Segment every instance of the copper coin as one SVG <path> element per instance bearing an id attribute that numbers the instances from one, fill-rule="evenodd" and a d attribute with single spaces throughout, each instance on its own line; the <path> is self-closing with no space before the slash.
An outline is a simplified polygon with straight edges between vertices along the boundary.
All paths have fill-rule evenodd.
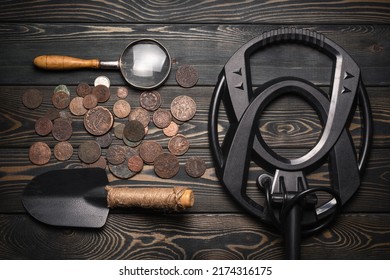
<path id="1" fill-rule="evenodd" d="M 71 144 L 69 142 L 65 141 L 64 142 L 60 142 L 55 145 L 54 150 L 54 155 L 58 160 L 63 161 L 70 159 L 73 154 L 73 148 Z"/>
<path id="2" fill-rule="evenodd" d="M 86 96 L 92 93 L 92 89 L 91 86 L 86 83 L 81 83 L 77 86 L 76 91 L 77 95 L 84 98 Z"/>
<path id="3" fill-rule="evenodd" d="M 127 163 L 128 165 L 129 170 L 137 173 L 141 171 L 143 168 L 144 163 L 143 162 L 142 158 L 138 155 L 134 155 L 129 158 Z"/>
<path id="4" fill-rule="evenodd" d="M 124 161 L 123 163 L 116 165 L 110 164 L 108 165 L 109 167 L 110 172 L 116 177 L 120 178 L 121 179 L 128 179 L 136 174 L 135 172 L 131 171 L 128 167 L 127 161 Z"/>
<path id="5" fill-rule="evenodd" d="M 104 107 L 100 106 L 98 106 L 92 109 L 91 109 L 85 114 L 84 119 L 84 126 L 87 131 L 93 135 L 98 136 L 106 134 L 111 128 L 113 124 L 113 117 L 110 111 Z"/>
<path id="6" fill-rule="evenodd" d="M 71 124 L 72 122 L 72 117 L 71 113 L 70 113 L 67 111 L 64 110 L 59 112 L 59 117 L 64 120 L 65 120 Z"/>
<path id="7" fill-rule="evenodd" d="M 128 89 L 124 87 L 118 87 L 117 92 L 117 94 L 118 98 L 122 98 L 123 99 L 127 97 L 128 93 Z"/>
<path id="8" fill-rule="evenodd" d="M 125 125 L 126 124 L 120 123 L 118 124 L 114 127 L 114 133 L 115 137 L 119 139 L 123 139 L 123 133 Z"/>
<path id="9" fill-rule="evenodd" d="M 52 131 L 53 125 L 52 121 L 48 118 L 47 117 L 43 117 L 38 119 L 37 119 L 35 123 L 35 130 L 37 134 L 41 136 L 45 136 L 49 134 Z"/>
<path id="10" fill-rule="evenodd" d="M 40 106 L 42 102 L 43 98 L 43 97 L 40 91 L 36 89 L 29 89 L 23 94 L 22 98 L 22 102 L 24 105 L 25 106 L 30 109 L 34 109 Z"/>
<path id="11" fill-rule="evenodd" d="M 176 73 L 176 80 L 179 85 L 185 88 L 189 88 L 194 86 L 197 82 L 199 77 L 196 68 L 190 65 L 184 65 L 180 67 L 179 67 Z"/>
<path id="12" fill-rule="evenodd" d="M 141 122 L 140 122 L 136 120 L 132 120 L 126 123 L 124 128 L 123 135 L 128 140 L 134 142 L 140 141 L 145 135 L 145 129 Z"/>
<path id="13" fill-rule="evenodd" d="M 104 102 L 106 102 L 110 97 L 110 91 L 108 87 L 104 85 L 100 84 L 100 85 L 95 86 L 92 91 L 92 94 L 96 95 L 97 98 L 99 103 Z"/>
<path id="14" fill-rule="evenodd" d="M 167 127 L 163 128 L 163 131 L 164 135 L 168 136 L 169 137 L 175 136 L 178 133 L 179 127 L 175 122 L 171 121 L 171 122 Z"/>
<path id="15" fill-rule="evenodd" d="M 95 141 L 91 140 L 87 141 L 86 141 L 81 144 L 80 145 L 78 149 L 78 155 L 81 161 L 88 164 L 93 163 L 97 161 L 101 155 L 101 148 L 99 144 Z"/>
<path id="16" fill-rule="evenodd" d="M 100 146 L 102 148 L 106 148 L 110 146 L 113 140 L 111 132 L 109 132 L 101 136 L 96 137 L 95 140 Z"/>
<path id="17" fill-rule="evenodd" d="M 90 94 L 88 95 L 86 95 L 83 99 L 83 106 L 87 109 L 91 109 L 97 106 L 98 102 L 96 95 Z"/>
<path id="18" fill-rule="evenodd" d="M 150 116 L 147 110 L 137 107 L 139 108 L 136 108 L 132 109 L 129 115 L 129 120 L 136 120 L 142 123 L 144 127 L 147 127 L 149 124 L 150 120 Z"/>
<path id="19" fill-rule="evenodd" d="M 78 96 L 72 99 L 69 105 L 69 109 L 73 115 L 80 116 L 84 115 L 87 111 L 87 110 L 83 105 L 84 98 Z"/>
<path id="20" fill-rule="evenodd" d="M 64 109 L 68 107 L 70 103 L 70 98 L 68 94 L 66 92 L 62 91 L 57 91 L 59 92 L 55 92 L 52 96 L 52 102 L 55 108 L 56 107 L 58 109 Z"/>
<path id="21" fill-rule="evenodd" d="M 157 91 L 144 91 L 140 96 L 140 106 L 149 111 L 154 111 L 158 109 L 161 105 L 161 97 L 159 92 Z"/>
<path id="22" fill-rule="evenodd" d="M 168 149 L 172 154 L 177 155 L 182 155 L 187 152 L 189 148 L 189 144 L 190 144 L 188 140 L 185 136 L 181 134 L 177 134 L 177 135 L 171 138 L 168 143 Z"/>
<path id="23" fill-rule="evenodd" d="M 142 143 L 142 140 L 138 141 L 132 141 L 128 140 L 123 134 L 123 138 L 122 139 L 125 145 L 132 148 L 136 147 Z"/>
<path id="24" fill-rule="evenodd" d="M 84 163 L 82 163 L 82 166 L 85 168 L 99 168 L 106 169 L 107 163 L 106 159 L 104 157 L 100 156 L 98 160 L 95 162 L 90 164 Z"/>
<path id="25" fill-rule="evenodd" d="M 186 162 L 185 167 L 186 173 L 190 176 L 196 178 L 200 177 L 205 173 L 206 169 L 206 165 L 204 161 L 204 160 L 199 157 L 190 157 Z"/>
<path id="26" fill-rule="evenodd" d="M 29 155 L 30 161 L 34 164 L 39 165 L 43 165 L 49 162 L 50 160 L 51 155 L 51 151 L 49 147 L 46 143 L 42 142 L 34 142 L 36 143 L 32 144 L 29 150 Z"/>
<path id="27" fill-rule="evenodd" d="M 72 133 L 72 125 L 67 120 L 60 118 L 59 118 L 54 121 L 54 123 L 52 131 L 53 138 L 59 141 L 65 141 L 69 139 L 71 137 Z"/>
<path id="28" fill-rule="evenodd" d="M 158 142 L 154 141 L 145 141 L 140 145 L 139 149 L 139 153 L 140 157 L 144 160 L 145 163 L 149 164 L 153 164 L 157 156 L 158 156 L 163 153 L 163 149 L 161 145 Z"/>
<path id="29" fill-rule="evenodd" d="M 119 100 L 114 103 L 113 108 L 114 115 L 119 118 L 123 118 L 127 117 L 130 113 L 131 109 L 130 104 L 125 100 Z"/>
<path id="30" fill-rule="evenodd" d="M 187 121 L 193 118 L 196 112 L 196 104 L 194 100 L 190 97 L 188 96 L 182 95 L 177 97 L 171 102 L 171 104 L 170 109 L 173 116 L 180 121 Z"/>
<path id="31" fill-rule="evenodd" d="M 179 162 L 175 155 L 174 155 L 170 153 L 162 153 L 155 159 L 154 164 L 154 170 L 156 174 L 157 175 L 162 178 L 167 178 L 165 179 L 171 178 L 177 174 L 179 170 Z"/>
<path id="32" fill-rule="evenodd" d="M 60 117 L 59 110 L 55 108 L 51 108 L 47 110 L 44 116 L 45 117 L 53 121 L 54 120 Z"/>
<path id="33" fill-rule="evenodd" d="M 115 165 L 123 163 L 125 160 L 125 150 L 124 146 L 116 145 L 111 145 L 108 149 L 106 153 L 106 157 L 108 162 Z"/>
<path id="34" fill-rule="evenodd" d="M 153 122 L 157 128 L 164 128 L 168 126 L 171 122 L 172 118 L 171 113 L 167 110 L 163 109 L 159 109 L 153 113 Z"/>

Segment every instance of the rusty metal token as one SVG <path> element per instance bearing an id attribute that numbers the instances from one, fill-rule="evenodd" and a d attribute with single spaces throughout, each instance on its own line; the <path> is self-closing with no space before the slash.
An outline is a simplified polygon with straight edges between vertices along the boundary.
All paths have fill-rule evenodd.
<path id="1" fill-rule="evenodd" d="M 81 144 L 80 145 L 78 149 L 78 155 L 81 161 L 88 164 L 93 163 L 97 161 L 101 155 L 101 148 L 99 144 L 95 141 L 91 140 L 87 140 L 89 141 L 86 141 Z"/>
<path id="2" fill-rule="evenodd" d="M 139 107 L 137 108 L 132 109 L 129 115 L 129 120 L 136 120 L 142 123 L 144 127 L 147 127 L 149 124 L 150 120 L 150 116 L 147 110 Z"/>
<path id="3" fill-rule="evenodd" d="M 134 155 L 129 158 L 127 163 L 128 165 L 128 169 L 133 172 L 137 173 L 140 172 L 143 168 L 144 163 L 143 162 L 142 158 L 138 155 Z"/>
<path id="4" fill-rule="evenodd" d="M 99 168 L 106 169 L 107 163 L 106 159 L 102 156 L 100 156 L 98 160 L 95 162 L 90 164 L 84 163 L 82 163 L 83 168 Z"/>
<path id="5" fill-rule="evenodd" d="M 125 100 L 119 100 L 114 103 L 113 108 L 114 115 L 119 118 L 124 118 L 128 116 L 130 114 L 131 108 L 130 104 Z"/>
<path id="6" fill-rule="evenodd" d="M 70 159 L 73 154 L 73 149 L 72 145 L 68 142 L 67 141 L 63 141 L 56 144 L 54 148 L 54 156 L 60 161 L 64 161 Z"/>
<path id="7" fill-rule="evenodd" d="M 171 122 L 172 118 L 171 113 L 167 110 L 163 109 L 159 109 L 155 111 L 153 115 L 153 122 L 157 128 L 162 128 L 162 129 L 168 126 Z"/>
<path id="8" fill-rule="evenodd" d="M 56 107 L 58 109 L 64 109 L 68 107 L 70 103 L 70 98 L 68 94 L 66 92 L 62 91 L 57 91 L 59 92 L 55 92 L 52 96 L 52 102 L 55 108 Z"/>
<path id="9" fill-rule="evenodd" d="M 119 139 L 123 139 L 123 133 L 125 125 L 126 124 L 120 123 L 118 124 L 114 127 L 114 133 L 115 137 Z"/>
<path id="10" fill-rule="evenodd" d="M 157 175 L 162 178 L 166 179 L 171 178 L 177 174 L 179 170 L 179 162 L 175 155 L 174 155 L 170 153 L 162 153 L 155 159 L 154 164 L 154 170 L 156 174 Z"/>
<path id="11" fill-rule="evenodd" d="M 49 108 L 44 115 L 44 117 L 45 117 L 53 121 L 54 120 L 60 117 L 59 110 L 55 108 Z"/>
<path id="12" fill-rule="evenodd" d="M 159 92 L 157 91 L 144 91 L 140 96 L 140 106 L 149 111 L 154 111 L 158 109 L 161 105 L 161 96 Z"/>
<path id="13" fill-rule="evenodd" d="M 114 165 L 120 164 L 125 161 L 125 147 L 120 145 L 111 145 L 108 149 L 106 153 L 106 157 L 108 162 Z"/>
<path id="14" fill-rule="evenodd" d="M 145 163 L 149 164 L 153 164 L 157 156 L 158 156 L 163 153 L 163 149 L 161 145 L 158 142 L 154 141 L 145 141 L 140 145 L 139 150 L 139 154 Z"/>
<path id="15" fill-rule="evenodd" d="M 83 98 L 78 96 L 72 99 L 69 105 L 69 109 L 73 115 L 79 116 L 84 115 L 87 111 L 87 110 L 83 105 Z"/>
<path id="16" fill-rule="evenodd" d="M 117 94 L 118 98 L 122 98 L 123 99 L 127 97 L 128 95 L 128 89 L 124 87 L 118 87 L 117 90 Z"/>
<path id="17" fill-rule="evenodd" d="M 46 143 L 42 142 L 36 142 L 31 145 L 31 146 L 29 150 L 29 158 L 32 163 L 38 165 L 43 165 L 49 162 L 51 157 L 51 152 L 50 148 Z"/>
<path id="18" fill-rule="evenodd" d="M 92 109 L 91 109 L 85 114 L 84 119 L 84 126 L 87 131 L 93 135 L 98 136 L 106 134 L 111 128 L 113 124 L 113 117 L 110 111 L 104 107 L 100 106 L 98 106 Z"/>
<path id="19" fill-rule="evenodd" d="M 76 91 L 77 95 L 84 98 L 86 96 L 92 93 L 92 89 L 90 85 L 86 83 L 81 83 L 76 87 Z"/>
<path id="20" fill-rule="evenodd" d="M 55 120 L 54 121 L 52 132 L 53 138 L 59 141 L 65 141 L 69 139 L 71 137 L 72 133 L 72 125 L 66 120 L 61 118 L 59 118 Z"/>
<path id="21" fill-rule="evenodd" d="M 179 85 L 185 88 L 189 88 L 195 86 L 197 82 L 199 77 L 198 75 L 198 71 L 193 66 L 189 65 L 184 65 L 180 67 L 179 67 L 176 73 L 176 80 Z"/>
<path id="22" fill-rule="evenodd" d="M 48 118 L 47 117 L 44 117 L 37 119 L 35 123 L 35 130 L 37 134 L 41 136 L 45 136 L 49 134 L 52 130 L 53 129 L 53 125 L 52 121 Z"/>
<path id="23" fill-rule="evenodd" d="M 70 92 L 67 86 L 62 84 L 61 84 L 57 86 L 56 86 L 53 92 L 54 93 L 61 91 L 63 91 L 63 92 L 67 93 L 68 96 L 70 96 Z"/>
<path id="24" fill-rule="evenodd" d="M 110 87 L 110 79 L 108 77 L 104 76 L 100 76 L 95 79 L 94 84 L 95 87 L 99 85 L 103 85 L 108 88 Z"/>
<path id="25" fill-rule="evenodd" d="M 173 136 L 177 135 L 177 134 L 179 130 L 179 125 L 172 121 L 171 122 L 167 127 L 163 128 L 163 131 L 164 135 L 165 135 L 169 137 L 173 137 Z"/>
<path id="26" fill-rule="evenodd" d="M 113 138 L 111 132 L 109 132 L 101 136 L 96 137 L 95 140 L 100 146 L 102 148 L 106 148 L 110 146 L 113 140 Z"/>
<path id="27" fill-rule="evenodd" d="M 175 118 L 180 121 L 187 121 L 193 118 L 196 112 L 196 104 L 194 100 L 190 97 L 185 95 L 181 95 L 181 96 L 176 97 L 171 103 L 170 109 L 173 116 Z"/>
<path id="28" fill-rule="evenodd" d="M 86 95 L 83 99 L 83 106 L 87 109 L 91 109 L 97 106 L 98 102 L 96 95 L 92 94 L 88 94 L 90 95 Z"/>
<path id="29" fill-rule="evenodd" d="M 22 102 L 24 105 L 25 106 L 30 109 L 34 109 L 40 106 L 42 102 L 43 98 L 43 96 L 39 90 L 35 89 L 29 89 L 23 94 L 22 98 Z"/>
<path id="30" fill-rule="evenodd" d="M 205 173 L 206 169 L 206 165 L 204 161 L 204 160 L 199 157 L 190 157 L 186 162 L 185 166 L 185 170 L 188 175 L 195 178 L 199 178 L 200 177 Z"/>
<path id="31" fill-rule="evenodd" d="M 186 153 L 188 151 L 189 147 L 189 141 L 185 136 L 181 134 L 177 134 L 177 135 L 171 138 L 168 143 L 168 149 L 172 154 L 177 155 L 182 155 Z"/>
<path id="32" fill-rule="evenodd" d="M 104 85 L 100 84 L 100 85 L 95 86 L 92 91 L 92 95 L 93 93 L 97 98 L 99 103 L 106 102 L 110 97 L 110 91 L 108 87 Z"/>
<path id="33" fill-rule="evenodd" d="M 140 122 L 136 120 L 132 120 L 126 123 L 124 128 L 123 135 L 128 140 L 134 142 L 140 141 L 145 135 L 145 129 L 141 122 Z"/>

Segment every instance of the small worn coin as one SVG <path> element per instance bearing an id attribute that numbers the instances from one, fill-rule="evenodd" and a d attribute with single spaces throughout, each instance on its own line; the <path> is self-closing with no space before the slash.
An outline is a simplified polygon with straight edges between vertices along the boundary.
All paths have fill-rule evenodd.
<path id="1" fill-rule="evenodd" d="M 206 169 L 206 165 L 204 161 L 204 160 L 199 157 L 190 157 L 186 162 L 185 166 L 185 170 L 188 175 L 195 178 L 199 178 L 200 177 L 205 173 Z"/>
<path id="2" fill-rule="evenodd" d="M 168 149 L 172 154 L 177 155 L 181 155 L 185 154 L 188 150 L 189 148 L 189 144 L 190 144 L 188 140 L 185 136 L 181 134 L 177 134 L 177 135 L 171 138 L 168 143 Z"/>
<path id="3" fill-rule="evenodd" d="M 100 84 L 100 85 L 95 86 L 92 91 L 92 95 L 93 93 L 97 98 L 99 103 L 106 102 L 110 97 L 110 91 L 108 87 L 104 85 Z"/>
<path id="4" fill-rule="evenodd" d="M 123 142 L 126 146 L 134 148 L 135 147 L 136 147 L 142 143 L 142 140 L 134 142 L 135 141 L 132 141 L 128 140 L 123 134 L 123 139 L 122 137 Z"/>
<path id="5" fill-rule="evenodd" d="M 161 96 L 159 92 L 157 91 L 144 91 L 140 96 L 140 106 L 149 111 L 154 111 L 158 109 L 161 105 Z"/>
<path id="6" fill-rule="evenodd" d="M 96 95 L 92 94 L 88 94 L 90 95 L 86 95 L 83 99 L 83 106 L 87 109 L 91 109 L 97 106 L 98 102 Z"/>
<path id="7" fill-rule="evenodd" d="M 72 122 L 72 117 L 71 113 L 70 113 L 66 110 L 61 110 L 63 111 L 59 111 L 59 118 L 60 118 L 65 120 L 71 124 Z"/>
<path id="8" fill-rule="evenodd" d="M 171 178 L 177 174 L 179 170 L 179 162 L 175 155 L 174 155 L 170 153 L 162 153 L 155 159 L 154 164 L 154 170 L 156 174 L 157 175 L 162 178 L 166 179 Z"/>
<path id="9" fill-rule="evenodd" d="M 84 119 L 84 126 L 87 131 L 93 135 L 98 136 L 106 134 L 111 128 L 113 124 L 113 117 L 110 111 L 106 108 L 101 106 L 98 106 L 92 109 L 91 109 L 85 114 Z"/>
<path id="10" fill-rule="evenodd" d="M 161 145 L 158 142 L 154 141 L 145 141 L 140 145 L 139 150 L 139 154 L 145 163 L 149 164 L 153 164 L 157 156 L 158 156 L 163 153 L 163 149 Z"/>
<path id="11" fill-rule="evenodd" d="M 114 127 L 114 133 L 115 137 L 119 139 L 123 139 L 123 133 L 125 125 L 126 124 L 120 123 L 118 124 Z"/>
<path id="12" fill-rule="evenodd" d="M 82 163 L 83 168 L 99 168 L 106 169 L 107 163 L 106 159 L 102 156 L 100 156 L 98 160 L 95 162 L 90 164 L 84 163 Z"/>
<path id="13" fill-rule="evenodd" d="M 23 94 L 22 98 L 22 102 L 24 105 L 26 107 L 30 109 L 34 109 L 40 106 L 42 102 L 43 98 L 43 96 L 39 90 L 35 89 L 29 89 Z"/>
<path id="14" fill-rule="evenodd" d="M 73 115 L 80 116 L 84 115 L 87 111 L 87 109 L 83 106 L 84 98 L 78 96 L 74 98 L 73 98 L 70 103 L 69 105 L 69 109 Z"/>
<path id="15" fill-rule="evenodd" d="M 56 86 L 53 92 L 54 93 L 61 91 L 62 91 L 68 94 L 68 96 L 70 96 L 70 92 L 67 86 L 62 84 L 57 86 Z"/>
<path id="16" fill-rule="evenodd" d="M 123 163 L 116 165 L 114 165 L 110 163 L 108 164 L 110 172 L 116 177 L 122 179 L 128 179 L 135 175 L 136 173 L 130 170 L 126 161 L 123 162 Z"/>
<path id="17" fill-rule="evenodd" d="M 162 129 L 168 126 L 171 122 L 172 118 L 171 114 L 168 110 L 162 109 L 157 109 L 153 114 L 153 122 L 157 128 L 162 128 Z"/>
<path id="18" fill-rule="evenodd" d="M 104 76 L 100 76 L 96 78 L 94 82 L 94 86 L 97 87 L 99 85 L 103 85 L 108 88 L 110 87 L 110 81 L 108 77 Z"/>
<path id="19" fill-rule="evenodd" d="M 60 117 L 59 110 L 55 108 L 49 108 L 46 112 L 44 116 L 45 117 L 53 121 L 54 120 Z"/>
<path id="20" fill-rule="evenodd" d="M 38 165 L 43 165 L 49 162 L 51 157 L 51 152 L 50 148 L 46 143 L 42 142 L 36 142 L 31 145 L 31 146 L 29 150 L 29 158 L 32 163 Z"/>
<path id="21" fill-rule="evenodd" d="M 108 149 L 106 153 L 106 157 L 108 162 L 114 165 L 120 164 L 125 161 L 125 147 L 120 145 L 111 145 Z"/>
<path id="22" fill-rule="evenodd" d="M 100 146 L 102 148 L 106 148 L 110 146 L 113 140 L 113 138 L 111 132 L 109 132 L 101 136 L 96 137 L 95 140 Z"/>
<path id="23" fill-rule="evenodd" d="M 128 165 L 129 170 L 136 173 L 140 172 L 143 168 L 144 163 L 143 162 L 142 158 L 138 155 L 134 155 L 129 158 L 127 163 Z"/>
<path id="24" fill-rule="evenodd" d="M 171 122 L 167 127 L 163 128 L 163 132 L 167 137 L 171 137 L 176 135 L 178 133 L 179 127 L 175 122 L 171 121 Z"/>
<path id="25" fill-rule="evenodd" d="M 123 99 L 127 97 L 128 95 L 128 89 L 124 87 L 118 87 L 117 90 L 117 94 L 118 98 L 122 98 Z"/>
<path id="26" fill-rule="evenodd" d="M 128 116 L 130 114 L 131 108 L 130 104 L 125 100 L 119 100 L 114 103 L 113 108 L 114 115 L 119 118 L 124 118 Z"/>
<path id="27" fill-rule="evenodd" d="M 54 148 L 54 156 L 60 161 L 64 161 L 70 159 L 73 154 L 73 149 L 72 145 L 68 142 L 67 141 L 63 141 L 56 144 Z"/>
<path id="28" fill-rule="evenodd" d="M 59 119 L 54 120 L 54 126 L 53 124 L 52 134 L 54 138 L 55 139 L 59 141 L 65 141 L 69 139 L 71 137 L 72 133 L 72 125 L 66 120 L 61 118 L 57 118 Z"/>
<path id="29" fill-rule="evenodd" d="M 76 91 L 77 95 L 84 98 L 86 96 L 92 93 L 92 89 L 91 86 L 86 83 L 81 83 L 76 87 Z"/>
<path id="30" fill-rule="evenodd" d="M 70 102 L 70 98 L 68 94 L 66 92 L 62 91 L 56 91 L 52 96 L 52 102 L 55 108 L 56 107 L 58 109 L 64 109 L 68 107 Z"/>
<path id="31" fill-rule="evenodd" d="M 176 73 L 176 80 L 179 85 L 185 88 L 189 88 L 195 86 L 199 78 L 197 70 L 193 66 L 189 65 L 184 65 L 180 67 L 179 67 Z"/>
<path id="32" fill-rule="evenodd" d="M 141 122 L 140 122 L 136 120 L 132 120 L 126 123 L 124 128 L 123 135 L 128 140 L 133 142 L 137 142 L 141 140 L 145 135 L 145 129 Z"/>
<path id="33" fill-rule="evenodd" d="M 49 118 L 45 117 L 40 117 L 42 118 L 37 119 L 35 123 L 35 130 L 37 134 L 41 136 L 45 136 L 49 134 L 52 130 L 53 128 L 53 124 L 51 120 Z"/>
<path id="34" fill-rule="evenodd" d="M 139 107 L 137 108 L 132 109 L 129 115 L 129 120 L 136 120 L 142 123 L 144 127 L 147 127 L 149 124 L 150 120 L 150 116 L 147 110 Z"/>
<path id="35" fill-rule="evenodd" d="M 170 109 L 173 116 L 175 118 L 180 121 L 187 121 L 193 118 L 196 112 L 196 104 L 194 100 L 190 97 L 185 95 L 181 95 L 181 96 L 176 97 L 171 103 Z"/>
<path id="36" fill-rule="evenodd" d="M 81 144 L 80 145 L 78 149 L 78 155 L 81 161 L 88 164 L 93 163 L 97 161 L 101 155 L 101 148 L 99 144 L 95 141 L 91 140 L 87 140 L 89 141 L 86 141 Z"/>

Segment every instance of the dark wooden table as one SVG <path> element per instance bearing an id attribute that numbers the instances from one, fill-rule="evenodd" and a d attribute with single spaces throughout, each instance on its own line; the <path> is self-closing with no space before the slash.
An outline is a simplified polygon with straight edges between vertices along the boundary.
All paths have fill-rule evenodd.
<path id="1" fill-rule="evenodd" d="M 216 178 L 209 148 L 207 128 L 209 103 L 219 73 L 226 62 L 237 49 L 250 39 L 266 31 L 280 27 L 302 27 L 322 33 L 343 47 L 358 62 L 370 98 L 374 121 L 374 140 L 369 162 L 358 192 L 345 207 L 332 227 L 302 240 L 302 259 L 390 259 L 390 253 L 390 21 L 390 4 L 385 1 L 256 1 L 248 3 L 239 1 L 207 1 L 56 1 L 0 1 L 0 97 L 0 259 L 279 259 L 283 258 L 283 242 L 278 232 L 247 214 L 233 200 Z M 31 164 L 28 158 L 28 149 L 33 142 L 43 140 L 53 149 L 56 142 L 52 136 L 44 137 L 37 136 L 34 131 L 34 121 L 52 107 L 50 99 L 54 87 L 60 84 L 68 85 L 74 97 L 77 83 L 84 82 L 91 84 L 98 75 L 107 75 L 111 80 L 113 93 L 118 86 L 127 86 L 119 72 L 112 71 L 86 70 L 52 73 L 34 68 L 32 61 L 35 56 L 43 54 L 55 54 L 112 60 L 117 58 L 128 43 L 144 37 L 160 40 L 168 49 L 174 61 L 169 79 L 159 90 L 163 98 L 163 107 L 167 108 L 174 97 L 185 94 L 194 98 L 198 105 L 196 118 L 180 126 L 180 132 L 188 136 L 191 144 L 189 152 L 180 158 L 181 170 L 177 176 L 168 180 L 159 179 L 154 174 L 152 166 L 146 166 L 142 172 L 128 181 L 117 179 L 110 174 L 110 183 L 115 186 L 151 187 L 187 186 L 194 190 L 197 202 L 191 210 L 178 214 L 163 214 L 143 210 L 111 211 L 106 226 L 99 230 L 60 228 L 45 225 L 28 216 L 21 203 L 21 193 L 28 182 L 35 176 L 49 170 L 82 167 L 77 155 L 77 145 L 92 137 L 85 132 L 81 117 L 74 117 L 71 143 L 76 150 L 70 160 L 60 163 L 53 156 L 48 164 L 42 167 Z M 260 121 L 261 131 L 268 144 L 280 153 L 292 157 L 302 154 L 315 144 L 321 133 L 321 125 L 315 112 L 307 103 L 291 95 L 271 103 Z M 329 89 L 331 64 L 324 55 L 298 46 L 291 45 L 276 47 L 254 56 L 252 68 L 256 85 L 280 76 L 291 75 L 308 79 L 325 90 Z M 183 89 L 176 84 L 175 71 L 182 64 L 193 64 L 199 71 L 199 83 L 191 89 Z M 183 165 L 188 157 L 199 154 L 207 163 L 207 171 L 201 179 L 190 178 L 184 171 Z M 39 89 L 44 95 L 43 105 L 31 111 L 22 105 L 21 96 L 29 88 Z M 328 167 L 324 166 L 308 177 L 311 184 L 324 186 L 329 184 Z M 166 148 L 168 139 L 151 124 L 147 138 L 156 140 Z M 358 143 L 360 123 L 357 115 L 349 126 L 354 138 Z M 134 107 L 138 106 L 139 91 L 129 88 L 130 94 L 127 99 Z M 227 120 L 222 118 L 220 130 L 223 135 L 227 127 Z M 111 108 L 117 98 L 114 93 L 105 107 Z M 254 188 L 254 195 L 261 196 Z"/>

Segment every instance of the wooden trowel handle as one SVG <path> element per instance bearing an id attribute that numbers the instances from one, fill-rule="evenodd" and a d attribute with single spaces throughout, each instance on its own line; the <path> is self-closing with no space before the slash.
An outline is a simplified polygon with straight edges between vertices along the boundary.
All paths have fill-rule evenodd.
<path id="1" fill-rule="evenodd" d="M 194 203 L 194 198 L 193 191 L 184 187 L 166 188 L 140 188 L 114 187 L 106 186 L 108 207 L 112 208 L 119 207 L 138 207 L 147 208 L 164 209 L 177 211 L 192 207 Z"/>
<path id="2" fill-rule="evenodd" d="M 35 58 L 34 63 L 37 67 L 48 70 L 67 70 L 85 68 L 99 68 L 101 62 L 97 59 L 93 59 L 87 60 L 73 57 L 56 55 L 43 55 Z"/>

